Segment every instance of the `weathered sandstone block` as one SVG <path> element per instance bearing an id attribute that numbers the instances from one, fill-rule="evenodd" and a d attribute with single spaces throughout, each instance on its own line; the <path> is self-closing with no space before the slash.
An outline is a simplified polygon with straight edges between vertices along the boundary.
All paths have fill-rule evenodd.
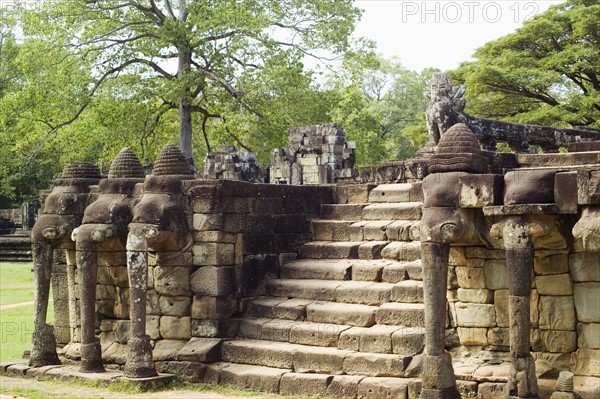
<path id="1" fill-rule="evenodd" d="M 569 255 L 569 268 L 573 282 L 579 282 L 600 281 L 600 254 L 596 253 L 575 253 Z"/>
<path id="2" fill-rule="evenodd" d="M 179 297 L 165 296 L 164 295 L 159 297 L 159 304 L 161 315 L 174 316 L 190 316 L 191 298 L 189 297 L 177 296 Z"/>
<path id="3" fill-rule="evenodd" d="M 455 268 L 457 280 L 459 287 L 469 289 L 486 289 L 486 279 L 485 274 L 483 268 L 461 267 L 458 266 Z"/>
<path id="4" fill-rule="evenodd" d="M 458 327 L 458 332 L 459 338 L 462 345 L 471 346 L 484 346 L 488 345 L 488 337 L 487 339 L 488 332 L 488 328 L 470 328 Z"/>
<path id="5" fill-rule="evenodd" d="M 505 260 L 487 260 L 484 265 L 486 286 L 490 289 L 504 289 L 508 288 L 508 273 Z"/>
<path id="6" fill-rule="evenodd" d="M 600 324 L 596 323 L 590 323 L 588 324 L 580 323 L 577 325 L 578 343 L 579 348 L 590 349 L 600 349 Z"/>
<path id="7" fill-rule="evenodd" d="M 539 323 L 540 329 L 547 330 L 565 330 L 574 331 L 576 326 L 575 304 L 572 296 L 540 296 L 539 305 Z"/>
<path id="8" fill-rule="evenodd" d="M 540 295 L 551 295 L 555 296 L 568 295 L 572 295 L 573 289 L 571 279 L 569 273 L 561 274 L 539 276 L 535 277 L 535 282 L 537 290 Z"/>
<path id="9" fill-rule="evenodd" d="M 463 327 L 468 327 L 472 328 L 479 327 L 496 327 L 496 314 L 494 305 L 482 304 L 476 304 L 457 302 L 455 305 L 457 321 L 458 326 Z"/>
<path id="10" fill-rule="evenodd" d="M 585 283 L 578 283 L 574 284 L 574 298 L 578 321 L 586 323 L 600 323 L 600 282 L 589 282 Z"/>
<path id="11" fill-rule="evenodd" d="M 179 267 L 157 266 L 154 269 L 154 279 L 155 289 L 158 294 L 174 296 L 185 296 L 189 294 L 190 284 L 190 274 L 191 272 L 189 267 Z"/>
<path id="12" fill-rule="evenodd" d="M 228 295 L 234 292 L 235 288 L 235 272 L 234 267 L 224 266 L 203 266 L 191 275 L 190 283 L 192 291 L 197 295 L 219 296 Z"/>
<path id="13" fill-rule="evenodd" d="M 192 335 L 191 332 L 191 317 L 183 317 L 165 316 L 161 316 L 160 321 L 160 326 L 159 328 L 160 334 L 163 338 L 168 340 L 170 339 L 177 340 L 190 339 Z"/>
<path id="14" fill-rule="evenodd" d="M 471 289 L 459 288 L 457 293 L 458 295 L 458 299 L 460 302 L 473 303 L 492 303 L 494 295 L 494 291 L 486 289 Z"/>
<path id="15" fill-rule="evenodd" d="M 534 269 L 536 274 L 539 275 L 560 274 L 568 272 L 569 268 L 568 254 L 559 254 L 555 255 L 541 258 L 534 258 Z"/>
<path id="16" fill-rule="evenodd" d="M 211 265 L 215 266 L 220 265 L 234 265 L 234 245 L 229 243 L 196 243 L 193 247 L 193 259 L 194 265 L 200 266 Z"/>

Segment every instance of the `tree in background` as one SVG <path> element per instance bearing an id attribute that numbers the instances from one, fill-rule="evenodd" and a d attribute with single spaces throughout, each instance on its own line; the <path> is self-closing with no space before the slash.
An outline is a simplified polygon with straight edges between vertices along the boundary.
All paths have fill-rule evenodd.
<path id="1" fill-rule="evenodd" d="M 600 128 L 600 5 L 597 0 L 570 0 L 562 4 L 553 6 L 547 11 L 524 23 L 522 27 L 513 33 L 486 44 L 475 52 L 475 61 L 463 63 L 452 75 L 454 81 L 467 86 L 467 111 L 478 116 L 512 121 L 561 127 L 578 126 Z"/>
<path id="2" fill-rule="evenodd" d="M 183 0 L 174 1 L 62 0 L 38 12 L 29 13 L 24 23 L 28 55 L 35 55 L 38 70 L 45 75 L 65 79 L 61 84 L 77 94 L 68 97 L 73 108 L 68 119 L 43 119 L 51 132 L 61 128 L 78 119 L 107 85 L 112 87 L 111 95 L 124 101 L 135 98 L 137 104 L 144 102 L 153 114 L 150 132 L 170 110 L 177 110 L 180 146 L 190 161 L 192 160 L 193 124 L 198 123 L 207 152 L 222 134 L 243 148 L 250 149 L 248 144 L 260 121 L 269 121 L 265 114 L 273 111 L 268 104 L 281 88 L 278 79 L 294 83 L 309 77 L 302 65 L 302 59 L 308 55 L 320 59 L 344 54 L 350 47 L 349 39 L 360 12 L 349 0 L 285 0 L 281 1 L 259 0 L 240 1 L 230 0 L 201 1 Z M 242 123 L 238 122 L 241 114 L 248 114 Z"/>
<path id="3" fill-rule="evenodd" d="M 339 97 L 338 101 L 331 112 L 331 118 L 347 130 L 349 139 L 357 142 L 357 156 L 359 165 L 376 164 L 386 160 L 408 158 L 415 155 L 416 151 L 424 145 L 428 137 L 424 114 L 427 102 L 424 93 L 434 69 L 426 69 L 419 73 L 405 69 L 397 58 L 385 59 L 380 56 L 368 60 L 366 64 L 345 65 L 345 71 L 334 78 L 332 84 Z"/>

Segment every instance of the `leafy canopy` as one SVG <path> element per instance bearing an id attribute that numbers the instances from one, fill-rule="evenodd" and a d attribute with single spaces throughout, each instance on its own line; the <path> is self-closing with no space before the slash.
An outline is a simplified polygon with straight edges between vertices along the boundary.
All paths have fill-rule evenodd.
<path id="1" fill-rule="evenodd" d="M 454 80 L 467 85 L 468 111 L 480 116 L 514 121 L 563 127 L 574 126 L 584 126 L 600 128 L 600 3 L 596 0 L 570 0 L 562 4 L 553 6 L 547 11 L 524 23 L 522 27 L 513 33 L 488 43 L 475 52 L 476 61 L 463 63 L 453 74 Z"/>
<path id="2" fill-rule="evenodd" d="M 246 149 L 251 149 L 252 136 L 260 128 L 286 116 L 276 111 L 271 98 L 297 95 L 299 90 L 311 91 L 311 75 L 303 68 L 303 60 L 308 56 L 323 60 L 343 55 L 351 46 L 350 37 L 360 13 L 350 0 L 285 0 L 281 1 L 261 0 L 164 1 L 144 0 L 61 0 L 38 12 L 30 13 L 24 23 L 28 55 L 37 55 L 39 72 L 53 75 L 73 69 L 74 79 L 63 81 L 63 87 L 78 95 L 66 97 L 73 106 L 70 119 L 44 119 L 50 130 L 56 130 L 75 121 L 88 108 L 94 106 L 94 99 L 109 84 L 112 89 L 111 96 L 124 101 L 131 99 L 148 104 L 156 122 L 148 125 L 142 136 L 150 136 L 162 117 L 172 110 L 178 114 L 180 145 L 191 160 L 194 136 L 201 133 L 205 150 L 209 151 L 225 137 Z M 279 140 L 267 135 L 259 143 L 272 143 Z M 240 121 L 241 114 L 248 115 Z"/>

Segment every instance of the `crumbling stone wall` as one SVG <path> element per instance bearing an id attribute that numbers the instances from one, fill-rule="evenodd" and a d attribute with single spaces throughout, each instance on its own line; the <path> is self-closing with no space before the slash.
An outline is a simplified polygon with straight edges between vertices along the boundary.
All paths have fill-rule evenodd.
<path id="1" fill-rule="evenodd" d="M 261 183 L 265 182 L 264 174 L 254 152 L 238 152 L 236 146 L 220 146 L 217 151 L 208 153 L 203 163 L 203 178 L 233 180 Z"/>
<path id="2" fill-rule="evenodd" d="M 200 339 L 232 337 L 237 334 L 238 324 L 232 317 L 242 312 L 248 298 L 263 295 L 266 275 L 279 275 L 279 266 L 284 259 L 294 258 L 300 245 L 311 240 L 309 220 L 318 216 L 322 203 L 332 203 L 334 194 L 331 187 L 304 187 L 250 183 L 224 180 L 191 180 L 184 183 L 186 195 L 189 201 L 189 224 L 193 230 L 193 241 L 189 247 L 178 253 L 152 252 L 149 257 L 147 318 L 146 329 L 154 345 L 153 355 L 158 371 L 173 371 L 183 366 L 172 363 L 178 354 L 187 353 Z M 115 252 L 110 256 L 101 257 L 98 274 L 97 297 L 100 336 L 104 361 L 124 365 L 127 357 L 127 344 L 130 330 L 129 311 L 129 288 L 126 252 Z M 77 358 L 77 344 L 67 347 L 67 356 Z M 200 361 L 205 354 L 183 358 Z M 194 369 L 203 371 L 203 366 L 199 364 Z"/>
<path id="3" fill-rule="evenodd" d="M 299 184 L 320 184 L 333 183 L 340 179 L 351 179 L 357 175 L 353 168 L 356 160 L 356 144 L 352 142 L 346 142 L 346 131 L 333 123 L 321 125 L 291 128 L 288 133 L 288 143 L 286 149 L 277 149 L 272 152 L 270 175 L 270 183 Z"/>

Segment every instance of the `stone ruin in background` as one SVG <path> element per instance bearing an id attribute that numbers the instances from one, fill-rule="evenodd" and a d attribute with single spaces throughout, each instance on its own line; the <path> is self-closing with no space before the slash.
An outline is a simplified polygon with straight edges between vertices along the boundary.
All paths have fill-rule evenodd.
<path id="1" fill-rule="evenodd" d="M 256 152 L 238 152 L 236 146 L 220 146 L 217 151 L 208 153 L 203 164 L 203 168 L 202 177 L 208 179 L 219 179 L 243 181 L 257 183 L 263 183 L 265 180 L 265 172 L 261 167 L 256 157 Z"/>
<path id="2" fill-rule="evenodd" d="M 291 128 L 288 133 L 288 143 L 285 149 L 276 149 L 272 152 L 269 183 L 301 185 L 333 183 L 342 179 L 351 179 L 357 176 L 354 166 L 356 159 L 356 142 L 346 142 L 346 131 L 334 123 L 320 125 Z"/>
<path id="3" fill-rule="evenodd" d="M 219 179 L 243 181 L 257 183 L 290 184 L 296 185 L 327 184 L 345 180 L 351 180 L 358 176 L 358 172 L 354 168 L 356 160 L 356 144 L 352 142 L 346 142 L 346 131 L 333 123 L 328 124 L 306 126 L 293 128 L 288 131 L 288 143 L 286 149 L 276 149 L 272 151 L 271 166 L 268 170 L 262 170 L 254 152 L 238 152 L 235 146 L 220 146 L 217 151 L 209 153 L 204 160 L 202 177 L 209 179 Z"/>
<path id="4" fill-rule="evenodd" d="M 45 198 L 43 212 L 32 233 L 36 282 L 34 347 L 28 364 L 18 361 L 0 365 L 0 373 L 16 376 L 77 377 L 82 372 L 107 370 L 94 376 L 108 381 L 126 376 L 137 382 L 158 373 L 175 374 L 188 381 L 226 384 L 284 394 L 315 394 L 332 397 L 455 399 L 465 395 L 490 399 L 575 399 L 597 399 L 600 395 L 600 150 L 600 132 L 513 124 L 470 117 L 455 108 L 432 105 L 439 135 L 435 153 L 391 167 L 373 168 L 356 179 L 367 184 L 282 185 L 195 178 L 178 149 L 171 144 L 161 152 L 152 175 L 143 177 L 136 157 L 124 149 L 103 180 L 94 165 L 68 165 Z M 271 176 L 306 183 L 343 176 L 345 152 L 353 160 L 354 151 L 343 143 L 343 130 L 331 125 L 291 129 L 289 149 L 280 153 L 283 160 Z M 50 284 L 55 294 L 55 327 L 46 323 Z M 497 153 L 494 142 L 506 142 L 517 152 Z M 445 111 L 465 123 L 443 124 Z M 529 142 L 550 153 L 527 154 Z M 57 251 L 66 252 L 66 260 L 56 260 Z M 566 147 L 569 153 L 551 153 L 558 147 Z"/>

